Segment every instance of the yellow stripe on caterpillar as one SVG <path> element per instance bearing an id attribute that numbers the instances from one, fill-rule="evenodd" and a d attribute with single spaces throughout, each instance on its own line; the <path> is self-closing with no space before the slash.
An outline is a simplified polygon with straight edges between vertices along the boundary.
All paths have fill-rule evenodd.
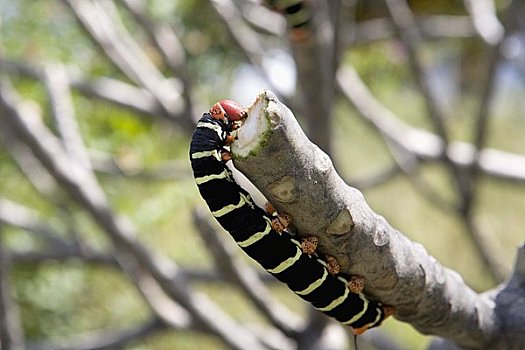
<path id="1" fill-rule="evenodd" d="M 314 291 L 316 289 L 325 281 L 328 275 L 328 273 L 327 269 L 323 269 L 323 273 L 322 277 L 312 283 L 305 289 L 301 291 L 294 291 L 295 294 L 302 295 L 307 295 Z"/>
<path id="2" fill-rule="evenodd" d="M 353 316 L 350 320 L 344 322 L 340 322 L 344 325 L 349 325 L 355 322 L 361 318 L 365 313 L 367 310 L 368 304 L 368 300 L 365 298 L 360 294 L 358 294 L 359 298 L 363 301 L 363 307 L 361 311 L 357 314 Z"/>
<path id="3" fill-rule="evenodd" d="M 264 217 L 264 218 L 267 222 L 266 226 L 264 230 L 260 232 L 257 232 L 245 240 L 237 243 L 240 247 L 245 248 L 258 241 L 271 232 L 271 228 L 272 229 L 270 220 L 266 217 Z"/>
<path id="4" fill-rule="evenodd" d="M 225 137 L 225 133 L 223 129 L 219 125 L 209 122 L 198 122 L 197 124 L 197 128 L 207 128 L 215 131 L 220 138 L 222 139 Z"/>
<path id="5" fill-rule="evenodd" d="M 251 205 L 251 200 L 249 195 L 245 195 L 241 193 L 239 203 L 235 204 L 231 204 L 224 207 L 216 211 L 212 211 L 212 215 L 215 217 L 220 217 L 225 215 L 231 212 L 236 209 L 240 208 L 244 205 L 246 204 Z"/>
<path id="6" fill-rule="evenodd" d="M 195 152 L 191 154 L 191 158 L 194 159 L 198 159 L 208 157 L 213 157 L 217 159 L 218 160 L 220 160 L 219 154 L 218 154 L 217 150 L 213 149 L 215 150 L 205 151 Z"/>
<path id="7" fill-rule="evenodd" d="M 345 291 L 343 295 L 339 297 L 334 300 L 328 305 L 326 307 L 318 308 L 317 309 L 323 312 L 330 311 L 334 309 L 334 308 L 338 306 L 345 301 L 349 294 L 349 289 L 345 287 Z"/>
<path id="8" fill-rule="evenodd" d="M 217 179 L 229 179 L 229 175 L 230 176 L 227 170 L 223 170 L 222 172 L 218 174 L 214 174 L 203 176 L 204 177 L 195 178 L 195 181 L 197 185 L 200 185 L 212 180 Z"/>
<path id="9" fill-rule="evenodd" d="M 288 268 L 292 266 L 295 262 L 299 260 L 302 254 L 302 251 L 297 247 L 296 255 L 287 259 L 281 263 L 276 267 L 272 269 L 268 269 L 267 271 L 274 274 L 280 273 L 284 271 Z"/>

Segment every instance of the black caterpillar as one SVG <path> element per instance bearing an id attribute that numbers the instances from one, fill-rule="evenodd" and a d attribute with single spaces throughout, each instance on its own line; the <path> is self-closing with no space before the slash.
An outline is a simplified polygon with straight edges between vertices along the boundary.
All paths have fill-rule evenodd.
<path id="1" fill-rule="evenodd" d="M 266 0 L 267 5 L 271 8 L 283 14 L 286 20 L 292 39 L 298 41 L 302 41 L 311 34 L 311 26 L 312 12 L 310 4 L 304 0 Z"/>
<path id="2" fill-rule="evenodd" d="M 249 194 L 234 181 L 231 171 L 224 164 L 232 157 L 225 148 L 233 141 L 232 133 L 237 127 L 238 120 L 247 116 L 241 107 L 232 101 L 225 100 L 217 103 L 201 117 L 192 138 L 190 149 L 190 159 L 196 183 L 201 194 L 213 215 L 224 229 L 228 231 L 237 243 L 246 253 L 280 281 L 286 284 L 295 293 L 321 311 L 343 324 L 351 327 L 354 334 L 360 334 L 370 328 L 377 326 L 393 312 L 392 308 L 370 300 L 360 293 L 362 287 L 356 292 L 351 291 L 351 280 L 332 270 L 331 261 L 321 259 L 314 253 L 316 242 L 308 239 L 301 243 L 284 230 L 290 218 L 285 215 L 272 216 L 254 204 Z"/>

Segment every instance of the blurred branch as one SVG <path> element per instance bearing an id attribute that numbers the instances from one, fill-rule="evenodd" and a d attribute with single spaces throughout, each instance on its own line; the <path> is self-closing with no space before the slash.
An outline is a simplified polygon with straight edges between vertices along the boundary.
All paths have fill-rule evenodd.
<path id="1" fill-rule="evenodd" d="M 114 6 L 107 2 L 103 4 L 93 0 L 62 0 L 69 6 L 73 13 L 105 55 L 129 78 L 137 84 L 149 91 L 160 104 L 166 116 L 170 119 L 175 121 L 186 131 L 190 132 L 193 128 L 193 122 L 189 116 L 184 114 L 185 110 L 184 102 L 173 81 L 166 79 L 154 65 L 128 31 L 121 25 L 116 10 L 112 12 L 112 18 L 104 7 Z"/>
<path id="2" fill-rule="evenodd" d="M 6 128 L 0 128 L 0 141 L 7 152 L 11 157 L 19 170 L 28 180 L 31 186 L 39 193 L 52 200 L 52 195 L 56 188 L 56 182 L 42 166 L 28 147 L 20 142 L 10 134 Z"/>
<path id="3" fill-rule="evenodd" d="M 21 323 L 19 313 L 18 306 L 12 295 L 10 279 L 11 262 L 5 248 L 3 226 L 0 222 L 0 349 L 5 350 L 24 350 L 24 334 Z"/>
<path id="4" fill-rule="evenodd" d="M 143 0 L 125 0 L 121 3 L 133 16 L 136 21 L 144 30 L 147 34 L 166 64 L 170 69 L 174 76 L 178 77 L 183 86 L 181 94 L 184 101 L 185 115 L 194 116 L 193 105 L 191 97 L 192 87 L 192 83 L 188 76 L 186 65 L 186 59 L 185 50 L 176 33 L 171 27 L 163 23 L 153 22 L 146 13 L 147 2 Z"/>
<path id="5" fill-rule="evenodd" d="M 448 133 L 445 126 L 443 114 L 439 107 L 434 94 L 431 89 L 425 69 L 418 55 L 418 48 L 422 38 L 413 14 L 405 0 L 385 0 L 392 20 L 408 55 L 409 64 L 418 87 L 424 98 L 427 111 L 438 136 L 442 138 L 446 145 L 449 140 Z"/>
<path id="6" fill-rule="evenodd" d="M 175 76 L 184 77 L 187 73 L 185 68 L 186 58 L 184 48 L 179 38 L 173 29 L 162 22 L 154 21 L 147 16 L 147 3 L 143 0 L 123 0 L 122 4 L 132 15 L 135 20 L 147 34 L 153 43 L 167 65 Z M 189 86 L 184 83 L 184 90 L 189 90 Z M 188 82 L 184 78 L 183 82 Z"/>
<path id="7" fill-rule="evenodd" d="M 417 26 L 420 30 L 422 37 L 431 39 L 434 38 L 471 38 L 475 36 L 476 32 L 469 17 L 465 16 L 434 15 L 436 16 L 415 17 L 415 21 Z M 350 24 L 343 26 L 341 35 L 346 47 L 359 44 L 364 44 L 387 39 L 390 39 L 395 36 L 396 30 L 391 18 L 378 18 L 356 22 L 350 28 Z"/>
<path id="8" fill-rule="evenodd" d="M 210 0 L 210 3 L 225 26 L 228 30 L 229 34 L 244 55 L 265 81 L 265 83 L 277 92 L 281 91 L 272 82 L 263 66 L 264 56 L 267 55 L 267 50 L 263 47 L 260 36 L 255 31 L 251 29 L 243 19 L 239 10 L 233 1 L 229 0 Z M 287 99 L 284 95 L 282 99 Z"/>
<path id="9" fill-rule="evenodd" d="M 110 102 L 138 113 L 156 117 L 163 114 L 162 107 L 149 91 L 115 79 L 105 77 L 89 80 L 81 75 L 78 71 L 68 69 L 69 84 L 74 88 L 83 94 L 89 97 L 94 97 L 105 101 Z M 44 80 L 45 73 L 43 69 L 23 62 L 5 58 L 0 56 L 0 67 L 8 72 L 15 72 L 24 76 L 41 81 Z"/>
<path id="10" fill-rule="evenodd" d="M 144 338 L 155 332 L 160 331 L 167 327 L 157 319 L 152 319 L 131 329 L 125 330 L 108 329 L 108 330 L 92 332 L 73 337 L 50 342 L 29 343 L 26 350 L 104 350 L 119 349 L 134 341 Z"/>
<path id="11" fill-rule="evenodd" d="M 478 162 L 480 168 L 491 169 L 500 173 L 505 173 L 507 178 L 515 174 L 521 174 L 521 179 L 525 181 L 525 156 L 511 155 L 498 151 L 488 149 L 482 151 L 484 156 L 476 160 L 474 156 L 474 146 L 461 142 L 452 142 L 447 147 L 442 139 L 435 135 L 425 131 L 413 128 L 402 122 L 378 101 L 374 97 L 352 68 L 343 68 L 338 74 L 338 83 L 344 94 L 357 110 L 360 116 L 373 125 L 386 140 L 392 142 L 421 159 L 442 161 L 442 150 L 444 149 L 448 157 L 456 168 L 468 168 L 474 161 Z M 476 248 L 482 261 L 491 275 L 500 280 L 505 274 L 500 265 L 494 257 L 491 247 L 469 223 L 465 221 L 466 227 L 473 244 Z M 431 195 L 439 203 L 448 203 L 434 190 Z M 517 162 L 510 162 L 501 167 L 503 160 L 509 156 L 521 161 Z M 460 214 L 460 208 L 456 208 L 456 213 Z M 420 186 L 421 190 L 427 186 Z M 493 159 L 494 154 L 499 155 Z"/>
<path id="12" fill-rule="evenodd" d="M 488 44 L 492 46 L 499 44 L 503 40 L 504 32 L 503 26 L 499 21 L 496 14 L 496 7 L 493 0 L 465 0 L 465 5 L 469 13 L 476 31 L 483 40 Z"/>
<path id="13" fill-rule="evenodd" d="M 429 161 L 439 161 L 441 157 L 441 151 L 444 146 L 443 140 L 434 134 L 424 130 L 415 128 L 403 122 L 377 100 L 359 77 L 353 68 L 346 66 L 338 71 L 337 82 L 344 95 L 355 108 L 361 117 L 373 126 L 385 139 L 395 143 L 414 154 L 418 159 Z M 520 183 L 525 183 L 525 156 L 484 147 L 480 152 L 480 156 L 477 160 L 480 171 L 485 175 L 498 179 Z M 473 158 L 474 146 L 466 142 L 454 141 L 449 144 L 446 151 L 452 161 L 460 168 L 467 168 L 475 159 Z"/>
<path id="14" fill-rule="evenodd" d="M 91 170 L 90 167 L 89 157 L 86 151 L 75 116 L 74 108 L 69 86 L 70 85 L 67 73 L 64 67 L 60 65 L 49 65 L 44 71 L 44 83 L 48 94 L 51 107 L 51 114 L 54 120 L 64 148 L 71 158 L 72 158 L 88 171 Z"/>
<path id="15" fill-rule="evenodd" d="M 119 159 L 112 155 L 101 151 L 90 150 L 90 157 L 94 170 L 100 173 L 119 176 L 123 176 L 129 179 L 145 180 L 148 181 L 153 180 L 157 181 L 164 180 L 175 180 L 188 179 L 192 178 L 191 172 L 186 161 L 180 160 L 173 160 L 164 162 L 146 169 L 142 163 L 129 165 L 124 162 L 119 161 Z"/>
<path id="16" fill-rule="evenodd" d="M 9 225 L 34 233 L 45 242 L 58 249 L 65 248 L 69 245 L 64 240 L 64 239 L 57 234 L 55 229 L 40 219 L 37 212 L 24 206 L 4 198 L 0 197 L 0 224 Z"/>
<path id="17" fill-rule="evenodd" d="M 248 23 L 251 26 L 258 32 L 271 35 L 280 36 L 284 36 L 286 33 L 286 21 L 283 15 L 276 12 L 263 5 L 264 2 L 259 3 L 255 1 L 244 1 L 239 4 L 241 13 L 243 17 Z"/>
<path id="18" fill-rule="evenodd" d="M 498 34 L 485 33 L 480 35 L 490 36 L 488 39 L 492 45 L 489 52 L 486 69 L 479 101 L 478 109 L 475 122 L 475 126 L 473 138 L 474 152 L 473 157 L 476 159 L 481 157 L 481 149 L 485 146 L 488 137 L 490 110 L 495 92 L 498 66 L 501 58 L 501 46 L 505 38 L 508 33 L 505 33 L 514 17 L 517 16 L 518 5 L 519 1 L 513 0 L 507 9 L 506 18 L 503 25 L 498 22 Z M 480 170 L 477 162 L 473 162 L 468 168 L 467 173 L 469 180 L 464 200 L 465 214 L 470 221 L 471 214 L 470 210 L 475 199 L 474 199 L 478 177 Z M 482 0 L 478 2 L 474 1 L 468 1 L 474 16 L 482 17 L 477 21 L 487 21 L 487 32 L 492 22 L 496 21 L 494 5 L 491 0 Z"/>

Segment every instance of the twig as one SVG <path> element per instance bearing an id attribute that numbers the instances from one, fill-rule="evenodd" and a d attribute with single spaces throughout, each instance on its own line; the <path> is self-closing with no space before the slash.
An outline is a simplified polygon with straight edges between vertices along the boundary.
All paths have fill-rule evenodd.
<path id="1" fill-rule="evenodd" d="M 480 242 L 483 238 L 480 234 L 480 230 L 475 221 L 473 210 L 473 205 L 475 202 L 480 173 L 478 160 L 481 156 L 481 150 L 485 146 L 488 136 L 490 109 L 495 91 L 497 72 L 500 59 L 500 52 L 501 46 L 506 36 L 505 29 L 497 20 L 495 13 L 494 3 L 490 0 L 483 0 L 478 2 L 474 1 L 469 1 L 470 9 L 476 26 L 482 37 L 492 46 L 489 55 L 488 63 L 482 91 L 480 95 L 479 107 L 476 119 L 473 144 L 474 146 L 473 161 L 468 167 L 466 173 L 467 180 L 463 194 L 462 210 L 464 214 L 466 226 L 473 242 L 480 249 L 484 249 L 489 246 Z M 516 15 L 519 1 L 513 0 L 507 8 L 506 20 L 503 26 L 508 27 L 510 22 Z M 497 281 L 502 281 L 505 275 L 501 268 L 494 270 L 494 276 Z M 480 26 L 486 29 L 478 28 Z M 483 25 L 478 22 L 482 21 Z"/>
<path id="2" fill-rule="evenodd" d="M 436 38 L 471 38 L 475 36 L 476 32 L 469 17 L 465 16 L 434 15 L 434 16 L 415 17 L 416 23 L 421 32 L 422 37 L 431 39 Z M 342 27 L 342 35 L 345 46 L 349 46 L 361 44 L 369 44 L 373 42 L 393 38 L 396 34 L 396 29 L 390 18 L 377 18 L 353 23 L 351 28 L 349 24 Z"/>
<path id="3" fill-rule="evenodd" d="M 424 98 L 427 111 L 429 116 L 438 135 L 444 140 L 445 144 L 450 140 L 444 122 L 443 114 L 438 104 L 429 84 L 426 72 L 418 56 L 418 45 L 421 40 L 421 36 L 412 12 L 408 6 L 406 0 L 385 0 L 393 22 L 395 25 L 404 46 L 407 52 L 410 66 L 415 80 Z"/>
<path id="4" fill-rule="evenodd" d="M 488 62 L 486 72 L 484 79 L 477 112 L 473 140 L 474 152 L 473 157 L 475 161 L 471 163 L 467 170 L 467 175 L 469 180 L 464 199 L 464 208 L 467 216 L 471 216 L 470 209 L 475 199 L 475 194 L 478 177 L 480 172 L 477 160 L 481 155 L 481 149 L 485 146 L 488 136 L 490 109 L 495 91 L 497 75 L 497 70 L 499 63 L 501 46 L 506 36 L 505 29 L 517 13 L 518 5 L 519 1 L 513 0 L 507 9 L 506 19 L 503 25 L 506 27 L 498 27 L 497 34 L 491 33 L 479 34 L 490 37 L 485 39 L 488 40 L 493 44 L 489 53 Z M 491 6 L 494 11 L 492 0 L 483 0 L 478 2 L 474 1 L 468 1 L 473 15 L 475 22 L 484 18 L 488 21 L 488 28 L 494 19 L 495 13 L 490 14 Z M 489 32 L 489 27 L 486 31 Z M 496 29 L 491 30 L 496 32 Z"/>
<path id="5" fill-rule="evenodd" d="M 75 158 L 84 167 L 89 171 L 90 164 L 88 155 L 83 142 L 75 116 L 73 104 L 69 87 L 69 79 L 66 71 L 64 67 L 60 65 L 49 65 L 44 71 L 44 84 L 48 94 L 51 107 L 51 113 L 53 117 L 64 148 L 71 158 Z"/>
<path id="6" fill-rule="evenodd" d="M 344 95 L 352 104 L 362 118 L 372 124 L 385 139 L 400 145 L 414 154 L 420 159 L 430 161 L 438 161 L 441 157 L 440 151 L 443 146 L 443 140 L 434 134 L 423 130 L 412 127 L 402 121 L 376 99 L 359 77 L 353 68 L 346 66 L 338 71 L 337 82 Z M 480 170 L 482 174 L 507 181 L 514 181 L 518 183 L 525 183 L 525 156 L 489 148 L 480 149 L 480 156 L 477 161 L 474 157 L 474 146 L 468 142 L 450 142 L 446 151 L 454 165 L 461 168 L 466 168 L 476 161 Z"/>
<path id="7" fill-rule="evenodd" d="M 22 144 L 15 138 L 4 128 L 0 128 L 0 141 L 4 148 L 14 161 L 14 163 L 20 171 L 29 181 L 32 187 L 46 198 L 52 199 L 57 186 L 56 182 L 54 180 L 42 166 L 26 145 Z"/>
<path id="8" fill-rule="evenodd" d="M 267 85 L 279 92 L 278 87 L 272 82 L 263 66 L 263 62 L 266 51 L 263 46 L 259 35 L 249 27 L 242 17 L 242 15 L 233 1 L 229 0 L 210 0 L 210 3 L 228 30 L 230 35 L 247 59 L 265 80 Z"/>
<path id="9" fill-rule="evenodd" d="M 498 45 L 503 40 L 505 31 L 503 26 L 499 21 L 496 14 L 496 7 L 493 0 L 464 0 L 466 7 L 471 17 L 474 27 L 481 38 L 488 44 L 492 46 Z"/>
<path id="10" fill-rule="evenodd" d="M 93 97 L 110 102 L 138 113 L 147 115 L 151 117 L 157 117 L 164 113 L 160 104 L 150 92 L 142 88 L 111 78 L 105 77 L 89 80 L 73 69 L 68 69 L 68 77 L 71 87 L 77 90 L 88 97 Z M 0 67 L 7 72 L 11 72 L 15 73 L 38 80 L 44 80 L 45 71 L 41 68 L 24 62 L 11 60 L 0 56 Z"/>
<path id="11" fill-rule="evenodd" d="M 193 123 L 190 117 L 184 114 L 184 103 L 179 92 L 175 88 L 152 63 L 128 31 L 122 26 L 118 26 L 119 20 L 110 17 L 108 13 L 99 2 L 88 0 L 62 0 L 68 5 L 95 42 L 100 46 L 106 56 L 127 76 L 139 85 L 149 91 L 160 104 L 167 117 L 175 121 L 188 132 L 193 129 Z M 111 6 L 107 2 L 104 6 Z"/>
<path id="12" fill-rule="evenodd" d="M 29 343 L 26 350 L 104 350 L 119 349 L 136 340 L 147 337 L 154 333 L 162 330 L 167 327 L 157 319 L 152 319 L 148 321 L 128 330 L 107 329 L 107 330 L 93 332 L 50 342 Z"/>
<path id="13" fill-rule="evenodd" d="M 40 238 L 47 242 L 56 248 L 64 248 L 68 246 L 63 237 L 57 234 L 54 228 L 43 221 L 35 211 L 22 205 L 4 198 L 0 197 L 0 224 L 8 225 L 20 228 L 27 231 L 35 233 Z"/>
<path id="14" fill-rule="evenodd" d="M 162 23 L 154 23 L 146 14 L 146 2 L 143 0 L 126 0 L 121 3 L 133 16 L 137 23 L 140 24 L 149 37 L 174 76 L 178 77 L 183 86 L 181 94 L 184 101 L 185 110 L 184 114 L 190 116 L 194 115 L 193 109 L 193 105 L 191 97 L 192 89 L 192 83 L 188 76 L 188 72 L 186 68 L 186 59 L 184 47 L 176 33 L 170 26 Z"/>

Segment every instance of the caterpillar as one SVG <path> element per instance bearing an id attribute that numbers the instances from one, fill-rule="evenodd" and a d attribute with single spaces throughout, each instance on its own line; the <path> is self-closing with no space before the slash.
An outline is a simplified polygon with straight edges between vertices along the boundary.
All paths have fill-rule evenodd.
<path id="1" fill-rule="evenodd" d="M 304 0 L 266 0 L 267 5 L 272 9 L 283 14 L 286 20 L 292 40 L 300 42 L 306 39 L 311 33 L 312 28 L 311 27 L 312 12 L 310 4 Z"/>
<path id="2" fill-rule="evenodd" d="M 380 325 L 384 319 L 393 313 L 393 309 L 378 302 L 367 299 L 361 292 L 363 288 L 363 279 L 355 276 L 349 278 L 339 273 L 339 266 L 335 258 L 329 257 L 322 259 L 316 254 L 317 239 L 312 235 L 301 242 L 285 229 L 292 219 L 286 214 L 274 214 L 274 210 L 269 205 L 265 210 L 254 204 L 249 193 L 237 184 L 225 163 L 232 159 L 227 147 L 235 140 L 234 134 L 247 113 L 239 104 L 229 100 L 224 100 L 216 103 L 208 113 L 204 113 L 198 122 L 192 137 L 189 155 L 196 184 L 201 195 L 207 204 L 212 214 L 223 228 L 233 237 L 239 247 L 260 264 L 263 268 L 289 287 L 293 292 L 311 304 L 317 309 L 334 318 L 344 325 L 350 326 L 353 333 L 357 336 L 370 328 Z"/>

